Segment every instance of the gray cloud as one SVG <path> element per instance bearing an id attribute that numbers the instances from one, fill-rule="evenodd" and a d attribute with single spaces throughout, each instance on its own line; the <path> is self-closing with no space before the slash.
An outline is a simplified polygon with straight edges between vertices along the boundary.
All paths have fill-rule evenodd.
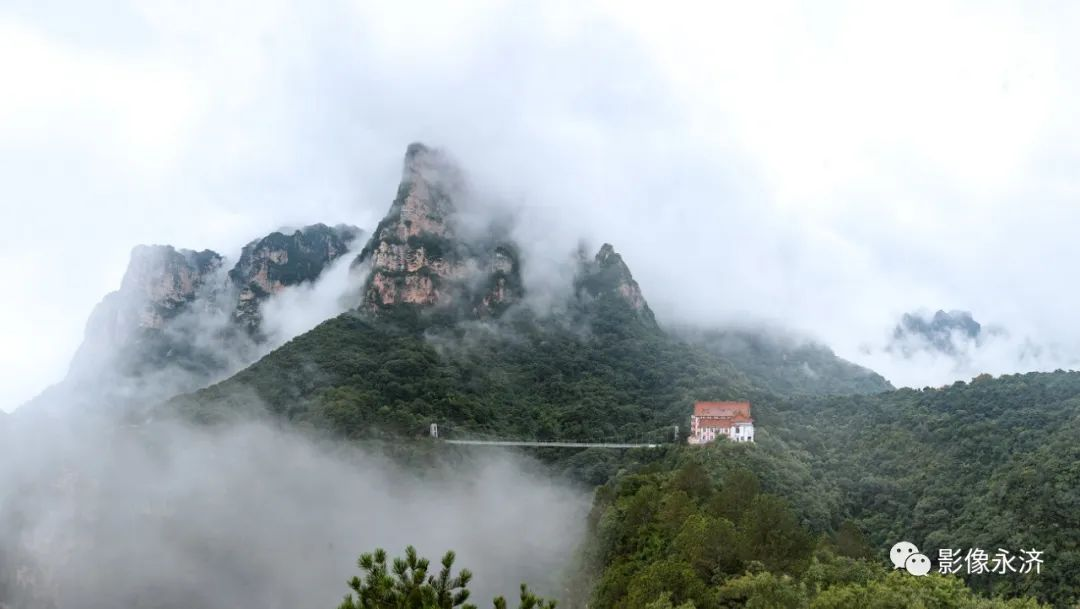
<path id="1" fill-rule="evenodd" d="M 861 359 L 877 371 L 892 378 L 896 384 L 917 387 L 946 385 L 958 380 L 966 381 L 983 373 L 993 375 L 1062 369 L 1080 368 L 1080 357 L 1071 346 L 1046 337 L 1036 340 L 1029 335 L 996 325 L 975 325 L 966 312 L 951 312 L 946 316 L 939 312 L 935 316 L 946 318 L 933 325 L 934 314 L 923 311 L 904 318 L 893 332 L 874 340 L 868 340 L 862 347 Z M 920 318 L 930 325 L 919 324 Z"/>
<path id="2" fill-rule="evenodd" d="M 355 562 L 360 552 L 382 547 L 398 555 L 409 543 L 434 560 L 449 548 L 458 551 L 458 565 L 475 571 L 474 600 L 486 605 L 495 594 L 512 595 L 522 580 L 553 595 L 582 534 L 589 501 L 586 491 L 543 475 L 533 462 L 505 453 L 439 453 L 421 475 L 372 452 L 251 423 L 236 427 L 204 429 L 163 422 L 140 427 L 100 425 L 85 418 L 41 421 L 22 416 L 0 425 L 0 494 L 0 602 L 16 601 L 14 606 L 49 606 L 24 604 L 29 593 L 40 602 L 91 607 L 155 606 L 230 607 L 252 603 L 265 607 L 332 606 L 346 593 L 345 581 L 357 572 Z M 36 425 L 43 425 L 52 441 L 42 443 Z"/>
<path id="3" fill-rule="evenodd" d="M 361 299 L 361 293 L 365 275 L 363 267 L 349 268 L 367 236 L 351 244 L 351 249 L 328 266 L 316 281 L 288 287 L 270 297 L 260 308 L 263 318 L 261 327 L 267 336 L 267 344 L 263 346 L 262 355 L 283 344 L 292 338 L 313 328 L 320 323 L 357 306 Z"/>

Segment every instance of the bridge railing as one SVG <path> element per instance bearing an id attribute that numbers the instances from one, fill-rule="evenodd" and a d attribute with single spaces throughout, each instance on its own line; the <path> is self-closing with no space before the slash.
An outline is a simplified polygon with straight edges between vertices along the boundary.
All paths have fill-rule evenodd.
<path id="1" fill-rule="evenodd" d="M 533 446 L 602 447 L 622 448 L 635 447 L 653 447 L 665 444 L 679 443 L 679 426 L 669 426 L 642 433 L 620 436 L 597 436 L 590 438 L 510 438 L 489 433 L 455 427 L 448 434 L 446 428 L 441 429 L 437 422 L 430 425 L 429 436 L 454 444 L 492 445 L 505 446 Z"/>

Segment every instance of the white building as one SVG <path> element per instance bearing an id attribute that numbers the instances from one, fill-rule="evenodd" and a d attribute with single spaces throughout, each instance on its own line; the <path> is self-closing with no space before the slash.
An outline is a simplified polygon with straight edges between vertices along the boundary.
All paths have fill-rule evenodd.
<path id="1" fill-rule="evenodd" d="M 739 442 L 754 442 L 754 431 L 753 420 L 750 414 L 750 402 L 726 401 L 724 402 L 696 402 L 690 423 L 690 435 L 687 441 L 691 444 L 702 444 L 712 442 L 718 437 L 725 437 L 732 441 Z"/>

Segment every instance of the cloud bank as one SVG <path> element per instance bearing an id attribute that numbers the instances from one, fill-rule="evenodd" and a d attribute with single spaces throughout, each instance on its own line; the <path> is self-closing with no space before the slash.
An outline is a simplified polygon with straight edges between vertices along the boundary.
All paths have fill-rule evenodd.
<path id="1" fill-rule="evenodd" d="M 550 479 L 527 460 L 505 453 L 443 454 L 421 474 L 369 451 L 313 439 L 259 424 L 207 430 L 165 423 L 136 427 L 97 426 L 87 419 L 38 421 L 19 416 L 0 427 L 0 580 L 0 600 L 18 607 L 75 606 L 109 608 L 132 606 L 234 607 L 251 604 L 263 607 L 331 607 L 344 596 L 359 553 L 381 547 L 398 556 L 409 543 L 435 561 L 449 548 L 458 552 L 458 564 L 475 572 L 474 601 L 484 606 L 497 594 L 512 596 L 522 580 L 549 594 L 560 594 L 558 584 L 583 532 L 590 497 L 584 490 Z M 43 444 L 28 426 L 46 425 L 52 441 Z"/>

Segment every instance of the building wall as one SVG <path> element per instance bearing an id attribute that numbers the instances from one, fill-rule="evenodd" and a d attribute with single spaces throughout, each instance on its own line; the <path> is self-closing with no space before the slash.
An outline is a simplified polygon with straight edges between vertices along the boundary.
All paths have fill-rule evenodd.
<path id="1" fill-rule="evenodd" d="M 752 423 L 738 423 L 729 427 L 706 427 L 702 425 L 701 417 L 692 415 L 691 419 L 689 443 L 694 444 L 700 444 L 712 442 L 718 437 L 725 437 L 737 442 L 754 442 L 754 428 Z"/>

